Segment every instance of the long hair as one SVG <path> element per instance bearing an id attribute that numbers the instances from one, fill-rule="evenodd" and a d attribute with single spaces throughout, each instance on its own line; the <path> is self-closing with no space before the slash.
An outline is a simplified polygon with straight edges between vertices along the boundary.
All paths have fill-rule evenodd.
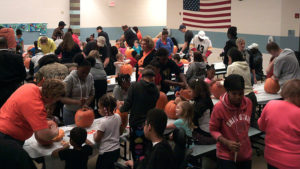
<path id="1" fill-rule="evenodd" d="M 63 42 L 61 43 L 63 51 L 71 51 L 73 48 L 75 44 L 75 43 L 73 39 L 72 34 L 69 32 L 68 32 L 64 35 Z"/>
<path id="2" fill-rule="evenodd" d="M 182 117 L 184 122 L 187 123 L 188 127 L 191 129 L 195 128 L 194 127 L 193 121 L 194 113 L 194 109 L 192 104 L 187 101 L 182 101 L 178 103 L 180 104 L 182 109 L 182 113 L 181 117 Z"/>

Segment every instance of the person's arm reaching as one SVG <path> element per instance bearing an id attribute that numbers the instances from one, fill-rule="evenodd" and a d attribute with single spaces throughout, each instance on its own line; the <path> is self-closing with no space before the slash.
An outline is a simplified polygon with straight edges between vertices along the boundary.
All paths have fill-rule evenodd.
<path id="1" fill-rule="evenodd" d="M 187 87 L 188 85 L 184 74 L 182 73 L 180 73 L 179 76 L 180 80 L 184 83 L 180 85 L 182 86 L 180 87 Z"/>
<path id="2" fill-rule="evenodd" d="M 104 68 L 106 68 L 109 63 L 110 59 L 109 57 L 106 57 L 103 64 Z"/>
<path id="3" fill-rule="evenodd" d="M 188 42 L 184 42 L 184 43 L 180 52 L 180 54 L 182 54 L 184 50 L 188 47 Z"/>
<path id="4" fill-rule="evenodd" d="M 268 103 L 263 110 L 260 117 L 257 122 L 258 122 L 259 129 L 262 131 L 265 131 L 266 127 L 267 123 L 266 125 L 267 121 L 266 123 L 266 115 L 268 111 Z"/>
<path id="5" fill-rule="evenodd" d="M 63 147 L 61 148 L 59 148 L 53 151 L 51 155 L 53 157 L 59 157 L 59 152 L 62 150 L 68 149 L 70 147 L 69 144 L 70 143 L 65 142 L 64 144 L 63 142 Z"/>

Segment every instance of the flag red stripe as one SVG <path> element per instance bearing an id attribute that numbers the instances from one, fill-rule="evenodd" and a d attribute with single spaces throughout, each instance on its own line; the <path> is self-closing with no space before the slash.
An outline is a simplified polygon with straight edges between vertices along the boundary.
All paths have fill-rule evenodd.
<path id="1" fill-rule="evenodd" d="M 230 1 L 222 1 L 222 2 L 208 3 L 200 3 L 200 6 L 213 6 L 222 5 L 229 4 L 232 2 Z"/>
<path id="2" fill-rule="evenodd" d="M 184 23 L 183 24 L 190 27 L 203 28 L 217 29 L 224 28 L 228 28 L 232 25 L 227 25 L 213 26 L 203 26 L 190 24 Z"/>
<path id="3" fill-rule="evenodd" d="M 193 13 L 183 12 L 183 15 L 188 16 L 197 17 L 208 18 L 223 17 L 227 16 L 231 16 L 231 14 L 229 13 L 218 14 L 210 15 L 194 14 Z"/>
<path id="4" fill-rule="evenodd" d="M 224 7 L 220 8 L 206 9 L 201 9 L 201 6 L 200 8 L 200 12 L 215 12 L 220 11 L 231 10 L 231 7 Z"/>
<path id="5" fill-rule="evenodd" d="M 210 21 L 206 20 L 200 20 L 187 18 L 183 18 L 184 21 L 187 21 L 197 23 L 208 23 L 206 24 L 215 23 L 225 23 L 229 22 L 230 24 L 231 20 L 229 19 L 215 20 L 208 20 Z"/>

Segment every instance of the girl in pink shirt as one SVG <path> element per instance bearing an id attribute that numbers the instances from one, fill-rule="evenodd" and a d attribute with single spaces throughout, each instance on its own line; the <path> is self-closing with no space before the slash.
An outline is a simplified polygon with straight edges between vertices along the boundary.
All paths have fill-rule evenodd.
<path id="1" fill-rule="evenodd" d="M 252 150 L 250 140 L 248 136 L 248 131 L 249 129 L 252 110 L 252 104 L 251 100 L 244 96 L 244 92 L 245 84 L 243 77 L 239 75 L 233 74 L 225 78 L 224 86 L 227 92 L 214 107 L 211 117 L 209 125 L 210 125 L 210 132 L 213 137 L 217 140 L 217 153 L 218 163 L 219 169 L 251 169 L 251 164 Z"/>
<path id="2" fill-rule="evenodd" d="M 258 121 L 259 128 L 266 133 L 265 142 L 265 151 L 264 155 L 266 160 L 268 164 L 268 169 L 300 169 L 300 123 L 299 119 L 300 115 L 300 80 L 295 80 L 297 79 L 286 82 L 282 89 L 281 94 L 284 100 L 278 100 L 270 101 L 265 107 Z"/>

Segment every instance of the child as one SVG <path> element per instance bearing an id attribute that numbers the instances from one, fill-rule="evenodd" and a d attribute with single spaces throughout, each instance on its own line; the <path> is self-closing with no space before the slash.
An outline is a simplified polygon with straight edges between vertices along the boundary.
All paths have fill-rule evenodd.
<path id="1" fill-rule="evenodd" d="M 117 76 L 118 75 L 120 71 L 120 67 L 125 64 L 124 59 L 124 55 L 123 55 L 119 53 L 116 55 L 116 57 L 117 61 L 115 63 L 114 61 L 114 65 L 116 70 L 115 72 Z"/>
<path id="2" fill-rule="evenodd" d="M 35 54 L 40 52 L 38 48 L 38 42 L 36 41 L 34 41 L 34 47 L 29 50 L 28 52 L 32 57 L 36 55 Z"/>
<path id="3" fill-rule="evenodd" d="M 52 152 L 52 157 L 59 157 L 61 161 L 62 160 L 65 161 L 65 169 L 87 169 L 88 157 L 92 154 L 93 150 L 91 146 L 91 144 L 89 140 L 87 140 L 87 133 L 85 129 L 78 127 L 74 127 L 70 132 L 70 143 L 73 147 L 73 149 L 70 149 L 69 143 L 65 143 L 62 148 L 57 149 Z M 86 145 L 82 146 L 83 143 L 86 143 Z"/>
<path id="4" fill-rule="evenodd" d="M 124 128 L 121 128 L 121 118 L 119 114 L 113 112 L 115 112 L 116 111 L 117 103 L 116 99 L 112 96 L 108 94 L 106 94 L 100 99 L 98 104 L 99 110 L 99 114 L 104 117 L 99 119 L 99 124 L 97 132 L 94 135 L 94 141 L 100 144 L 99 150 L 99 154 L 96 165 L 96 169 L 114 169 L 114 163 L 118 160 L 120 153 L 120 145 L 119 141 L 120 137 L 120 133 L 123 133 Z"/>
<path id="5" fill-rule="evenodd" d="M 161 81 L 162 79 L 160 73 L 160 66 L 157 60 L 153 60 L 149 65 L 144 68 L 146 69 L 150 69 L 154 71 L 155 73 L 155 84 L 160 91 L 161 85 Z M 140 73 L 139 76 L 138 80 L 139 82 L 142 78 L 142 73 Z"/>
<path id="6" fill-rule="evenodd" d="M 123 55 L 125 55 L 126 50 L 127 50 L 124 42 L 122 40 L 120 43 L 120 47 L 118 48 L 119 52 Z"/>
<path id="7" fill-rule="evenodd" d="M 131 84 L 131 78 L 129 74 L 119 74 L 116 78 L 116 80 L 118 84 L 114 87 L 113 91 L 113 95 L 118 101 L 122 101 L 122 103 L 126 99 L 128 94 L 128 90 Z"/>
<path id="8" fill-rule="evenodd" d="M 142 80 L 131 85 L 128 91 L 128 96 L 120 110 L 121 113 L 130 111 L 130 117 L 129 121 L 130 127 L 130 146 L 133 158 L 136 161 L 143 159 L 145 154 L 146 147 L 148 146 L 148 142 L 145 138 L 143 130 L 144 123 L 147 115 L 147 112 L 151 109 L 155 108 L 157 101 L 159 97 L 159 92 L 154 82 L 155 78 L 155 74 L 152 70 L 148 69 L 144 69 L 142 73 Z"/>
<path id="9" fill-rule="evenodd" d="M 244 96 L 245 82 L 242 76 L 233 74 L 225 78 L 224 85 L 227 92 L 222 97 L 218 103 L 214 107 L 210 122 L 210 130 L 211 134 L 217 141 L 217 151 L 218 165 L 220 169 L 251 169 L 251 164 L 252 150 L 250 140 L 248 134 L 252 109 L 252 104 L 251 100 Z"/>
<path id="10" fill-rule="evenodd" d="M 22 31 L 19 29 L 17 29 L 16 32 L 16 36 L 17 36 L 16 40 L 17 46 L 18 44 L 21 48 L 20 47 L 20 52 L 22 55 L 24 48 L 24 41 L 22 37 Z"/>
<path id="11" fill-rule="evenodd" d="M 145 135 L 145 136 L 148 140 L 152 142 L 152 147 L 151 151 L 148 152 L 143 160 L 138 162 L 128 161 L 125 164 L 132 167 L 132 168 L 145 169 L 173 169 L 177 167 L 175 167 L 175 163 L 174 161 L 175 157 L 171 148 L 171 147 L 168 142 L 163 139 L 163 135 L 167 122 L 167 117 L 163 110 L 153 109 L 149 111 L 148 111 L 143 131 L 144 131 Z"/>
<path id="12" fill-rule="evenodd" d="M 194 127 L 193 122 L 193 113 L 194 115 L 193 107 L 189 102 L 185 101 L 180 101 L 176 106 L 176 116 L 180 119 L 177 119 L 174 123 L 170 124 L 165 128 L 169 129 L 182 128 L 184 129 L 186 134 L 188 137 L 192 137 L 192 132 Z"/>
<path id="13" fill-rule="evenodd" d="M 180 55 L 179 54 L 175 54 L 173 57 L 173 60 L 177 65 L 180 69 L 181 73 L 184 73 L 184 65 L 181 61 Z"/>
<path id="14" fill-rule="evenodd" d="M 208 85 L 202 80 L 200 79 L 196 79 L 189 82 L 189 89 L 191 90 L 192 98 L 191 102 L 193 103 L 194 112 L 193 121 L 194 125 L 195 123 L 195 128 L 193 132 L 193 137 L 195 141 L 195 144 L 203 145 L 204 144 L 213 144 L 217 143 L 215 141 L 210 134 L 209 128 L 209 124 L 211 113 L 213 109 L 213 103 L 210 97 L 210 93 Z"/>
<path id="15" fill-rule="evenodd" d="M 116 46 L 118 50 L 120 47 L 120 40 L 118 38 L 116 41 L 115 48 Z"/>
<path id="16" fill-rule="evenodd" d="M 206 67 L 207 71 L 206 72 L 206 77 L 204 81 L 208 84 L 210 84 L 214 81 L 215 71 L 214 65 L 213 64 L 211 65 L 207 65 Z"/>
<path id="17" fill-rule="evenodd" d="M 140 45 L 138 40 L 135 40 L 134 43 L 134 47 L 133 48 L 137 53 L 139 56 L 141 53 L 142 49 Z"/>
<path id="18" fill-rule="evenodd" d="M 194 62 L 190 64 L 188 69 L 186 73 L 186 77 L 188 82 L 194 79 L 198 79 L 196 78 L 202 79 L 204 80 L 206 73 L 206 65 L 207 65 L 204 61 L 201 53 L 197 51 L 198 52 L 194 52 Z"/>

